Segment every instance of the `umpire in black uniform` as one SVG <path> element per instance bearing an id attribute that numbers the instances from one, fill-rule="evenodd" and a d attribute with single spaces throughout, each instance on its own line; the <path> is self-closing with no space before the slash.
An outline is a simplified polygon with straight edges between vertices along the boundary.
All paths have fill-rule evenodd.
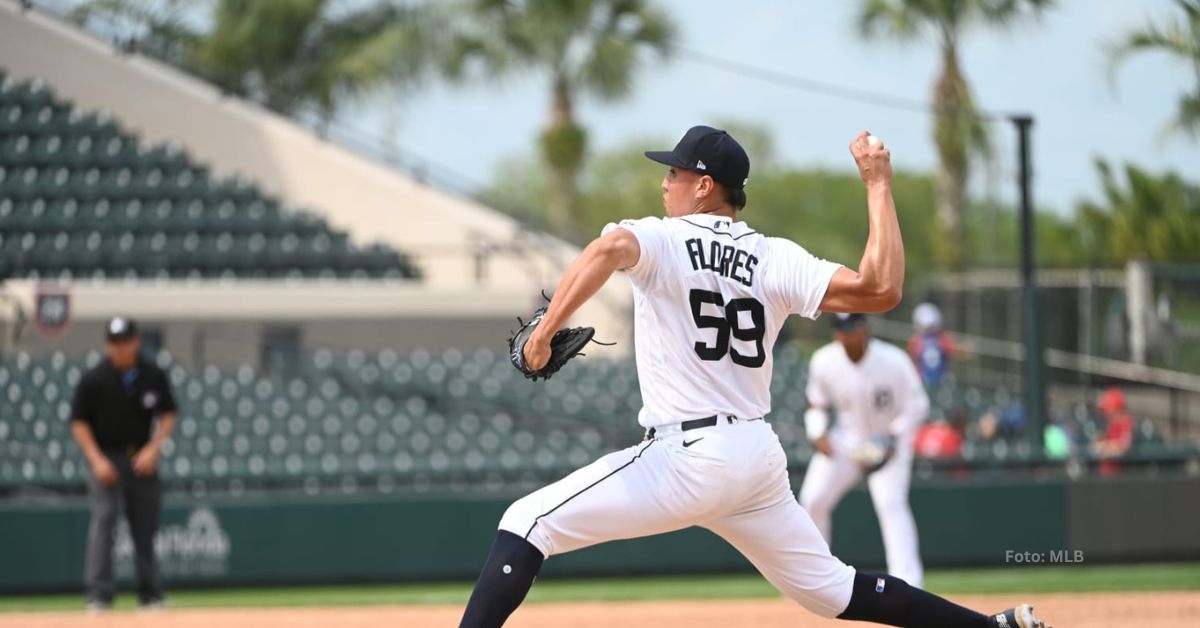
<path id="1" fill-rule="evenodd" d="M 158 527 L 161 502 L 161 484 L 156 470 L 160 449 L 174 427 L 176 406 L 166 374 L 151 362 L 140 358 L 140 339 L 134 320 L 114 317 L 106 328 L 106 360 L 84 375 L 75 390 L 72 411 L 72 433 L 91 469 L 88 489 L 91 518 L 85 567 L 85 578 L 88 608 L 95 611 L 107 609 L 111 605 L 115 592 L 112 554 L 119 501 L 123 501 L 136 556 L 137 596 L 142 607 L 161 607 L 163 598 L 155 567 L 154 538 Z M 157 428 L 151 431 L 157 416 Z"/>

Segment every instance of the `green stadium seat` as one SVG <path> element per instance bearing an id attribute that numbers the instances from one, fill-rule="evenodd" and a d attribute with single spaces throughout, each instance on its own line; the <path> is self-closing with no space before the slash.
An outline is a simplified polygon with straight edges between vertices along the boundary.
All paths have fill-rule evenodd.
<path id="1" fill-rule="evenodd" d="M 40 165 L 54 165 L 60 163 L 63 154 L 65 150 L 65 144 L 63 138 L 56 134 L 41 136 L 33 145 L 30 156 L 28 158 L 31 162 Z"/>
<path id="2" fill-rule="evenodd" d="M 23 110 L 18 104 L 10 102 L 4 105 L 0 105 L 0 133 L 8 134 L 16 132 L 21 126 L 21 122 L 23 118 Z"/>
<path id="3" fill-rule="evenodd" d="M 0 164 L 11 165 L 23 164 L 28 165 L 36 163 L 33 159 L 31 148 L 30 136 L 23 134 L 13 134 L 0 141 Z"/>
<path id="4" fill-rule="evenodd" d="M 101 169 L 94 167 L 73 169 L 69 185 L 69 189 L 72 196 L 83 201 L 103 201 L 107 205 L 109 199 L 103 195 L 103 175 Z"/>
<path id="5" fill-rule="evenodd" d="M 176 436 L 164 450 L 163 473 L 170 486 L 232 493 L 262 486 L 285 486 L 309 492 L 379 490 L 463 490 L 469 486 L 513 487 L 542 484 L 636 438 L 636 429 L 629 426 L 639 404 L 635 381 L 622 365 L 602 360 L 587 361 L 536 390 L 532 402 L 524 390 L 515 390 L 510 368 L 495 352 L 334 352 L 322 350 L 309 355 L 294 376 L 282 381 L 245 367 L 233 370 L 211 367 L 189 372 L 158 356 L 171 375 L 181 407 Z M 63 463 L 79 464 L 78 452 L 69 447 L 70 380 L 77 382 L 84 365 L 59 353 L 43 361 L 22 354 L 0 358 L 0 448 L 14 442 L 39 456 L 32 466 L 19 461 L 0 471 L 0 487 L 17 482 L 79 484 L 83 476 Z M 803 399 L 779 393 L 772 421 L 792 464 L 805 465 L 812 454 L 803 432 Z M 1027 442 L 1015 439 L 965 443 L 962 456 L 976 467 L 1038 464 Z M 1138 422 L 1138 453 L 1175 455 L 1148 422 Z M 490 382 L 506 390 L 491 399 L 484 393 Z M 615 381 L 630 389 L 626 397 L 610 392 Z M 1070 408 L 1071 419 L 1089 409 L 1081 403 Z M 975 389 L 988 404 L 995 400 L 989 390 Z M 442 375 L 418 376 L 417 372 L 439 371 Z M 786 390 L 804 389 L 802 380 Z"/>

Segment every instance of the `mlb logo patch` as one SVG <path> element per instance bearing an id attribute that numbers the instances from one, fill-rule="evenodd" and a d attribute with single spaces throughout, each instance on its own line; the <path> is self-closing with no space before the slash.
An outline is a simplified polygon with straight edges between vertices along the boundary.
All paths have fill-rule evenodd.
<path id="1" fill-rule="evenodd" d="M 878 593 L 883 593 L 886 586 L 886 582 L 884 578 L 881 577 L 876 579 L 875 590 Z"/>

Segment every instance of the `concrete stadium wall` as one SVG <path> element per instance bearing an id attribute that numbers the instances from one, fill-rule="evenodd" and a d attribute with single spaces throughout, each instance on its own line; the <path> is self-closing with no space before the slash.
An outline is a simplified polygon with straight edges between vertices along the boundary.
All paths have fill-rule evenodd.
<path id="1" fill-rule="evenodd" d="M 52 286 L 53 291 L 67 291 L 71 299 L 72 323 L 63 334 L 47 334 L 32 322 L 36 295 L 46 287 L 30 281 L 7 282 L 0 290 L 10 309 L 0 313 L 0 352 L 20 349 L 41 357 L 57 350 L 73 358 L 102 347 L 104 323 L 113 316 L 133 316 L 145 329 L 161 332 L 164 346 L 181 366 L 250 364 L 260 366 L 260 354 L 267 331 L 284 328 L 297 330 L 301 352 L 319 348 L 376 350 L 386 348 L 402 351 L 423 348 L 436 351 L 452 347 L 468 350 L 485 347 L 499 353 L 507 350 L 504 340 L 515 325 L 515 313 L 531 311 L 536 301 L 504 289 L 438 288 L 411 281 L 332 282 L 315 279 L 283 282 L 251 281 L 162 282 L 158 281 L 89 283 Z M 19 323 L 12 306 L 26 313 L 27 320 Z"/>
<path id="2" fill-rule="evenodd" d="M 170 587 L 382 581 L 474 580 L 494 535 L 495 526 L 511 498 L 431 496 L 421 498 L 373 495 L 349 497 L 195 500 L 169 499 L 156 543 L 160 567 Z M 1163 481 L 1144 479 L 1109 482 L 1007 482 L 915 487 L 911 496 L 920 532 L 922 555 L 928 566 L 991 566 L 1144 560 L 1192 560 L 1200 558 L 1200 538 L 1194 533 L 1200 478 Z M 79 590 L 88 516 L 82 499 L 54 505 L 0 504 L 0 592 Z M 705 530 L 691 529 L 666 535 L 611 543 L 552 558 L 543 572 L 548 576 L 664 574 L 752 570 L 751 566 L 726 543 Z M 852 492 L 835 514 L 834 553 L 850 564 L 867 569 L 883 568 L 883 550 L 868 494 L 860 489 Z M 128 581 L 132 566 L 128 538 L 120 531 L 116 552 L 118 573 Z M 1124 499 L 1137 493 L 1145 496 L 1141 501 Z"/>
<path id="3" fill-rule="evenodd" d="M 163 341 L 161 348 L 169 352 L 174 363 L 188 369 L 195 369 L 208 365 L 229 368 L 245 365 L 260 369 L 267 367 L 262 362 L 262 350 L 269 334 L 281 330 L 296 330 L 302 356 L 323 348 L 338 352 L 357 348 L 370 352 L 389 348 L 402 354 L 418 349 L 437 351 L 454 347 L 468 352 L 484 346 L 497 354 L 504 354 L 508 347 L 502 342 L 514 322 L 507 317 L 448 321 L 436 318 L 412 317 L 379 319 L 364 318 L 309 321 L 272 320 L 252 321 L 215 321 L 203 319 L 161 321 L 152 319 L 140 321 L 143 331 L 161 332 Z M 61 352 L 69 359 L 79 358 L 91 351 L 102 351 L 105 321 L 94 320 L 75 323 L 67 335 L 53 341 L 42 337 L 22 347 L 35 355 L 46 355 L 55 351 Z"/>
<path id="4" fill-rule="evenodd" d="M 176 142 L 218 174 L 247 174 L 265 191 L 293 206 L 312 208 L 359 244 L 382 241 L 413 254 L 424 273 L 425 284 L 444 287 L 504 289 L 531 301 L 542 289 L 553 289 L 564 267 L 579 250 L 543 234 L 528 231 L 510 217 L 465 198 L 428 186 L 376 161 L 326 141 L 289 120 L 246 101 L 229 97 L 210 85 L 142 55 L 123 53 L 93 35 L 36 10 L 23 10 L 14 0 L 0 0 L 0 68 L 19 79 L 42 78 L 59 94 L 83 108 L 110 111 L 121 124 L 150 142 Z M 626 340 L 632 337 L 631 296 L 624 278 L 613 278 L 595 301 L 578 312 L 577 319 L 597 327 L 607 337 Z M 631 346 L 624 341 L 613 348 L 596 347 L 596 353 L 626 354 Z M 478 277 L 479 259 L 483 259 L 484 277 Z"/>

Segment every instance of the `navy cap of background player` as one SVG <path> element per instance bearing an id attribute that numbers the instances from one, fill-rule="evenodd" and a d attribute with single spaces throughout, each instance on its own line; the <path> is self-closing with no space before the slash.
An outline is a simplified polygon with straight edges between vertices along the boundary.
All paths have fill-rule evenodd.
<path id="1" fill-rule="evenodd" d="M 725 131 L 705 126 L 695 126 L 688 130 L 672 151 L 645 151 L 645 156 L 656 162 L 693 171 L 703 175 L 708 175 L 727 188 L 742 189 L 748 182 L 750 165 L 747 154 L 737 141 Z"/>
<path id="2" fill-rule="evenodd" d="M 136 324 L 132 319 L 123 317 L 115 317 L 109 321 L 105 329 L 105 338 L 109 341 L 117 341 L 130 339 L 138 336 L 138 332 Z"/>
<path id="3" fill-rule="evenodd" d="M 866 324 L 867 320 L 866 315 L 861 313 L 835 313 L 833 320 L 833 329 L 839 331 L 849 331 Z"/>

